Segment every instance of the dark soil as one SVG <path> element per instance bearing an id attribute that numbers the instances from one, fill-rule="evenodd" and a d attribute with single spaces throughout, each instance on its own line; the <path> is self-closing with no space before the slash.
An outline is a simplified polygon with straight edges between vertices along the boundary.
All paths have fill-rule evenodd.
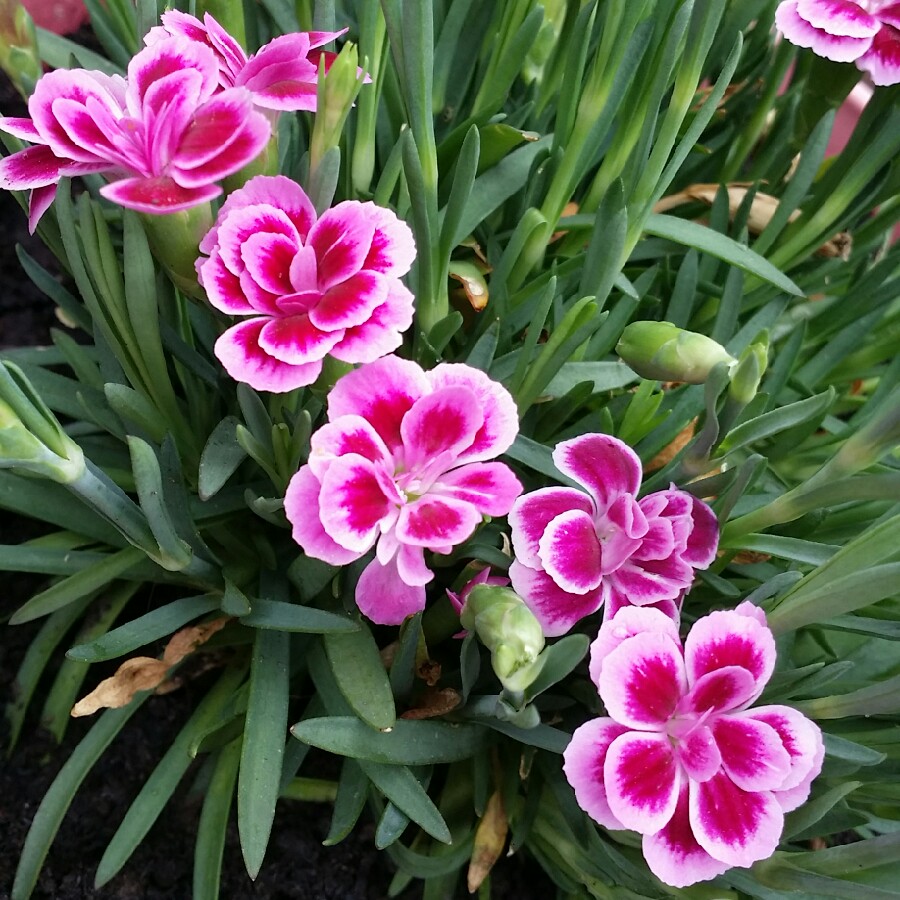
<path id="1" fill-rule="evenodd" d="M 191 711 L 204 683 L 197 682 L 171 694 L 151 697 L 114 742 L 78 791 L 54 842 L 33 896 L 42 900 L 153 900 L 191 898 L 194 837 L 200 812 L 198 800 L 190 794 L 191 772 L 121 873 L 101 890 L 93 887 L 95 869 L 108 842 L 137 793 Z M 226 844 L 221 897 L 314 900 L 367 900 L 385 897 L 394 871 L 388 856 L 375 850 L 372 823 L 362 825 L 338 847 L 321 846 L 330 824 L 330 806 L 284 801 L 279 806 L 265 863 L 256 882 L 249 880 L 243 865 L 236 827 L 232 821 Z M 9 896 L 17 863 L 33 814 L 57 773 L 92 723 L 74 719 L 61 746 L 41 728 L 38 716 L 41 688 L 46 689 L 53 672 L 41 686 L 14 752 L 0 767 L 0 900 Z M 27 233 L 24 215 L 12 196 L 0 191 L 0 347 L 48 344 L 50 327 L 59 326 L 52 305 L 25 277 L 14 252 L 19 242 L 48 269 L 56 271 L 52 255 Z M 494 898 L 550 897 L 555 891 L 549 880 L 531 859 L 503 859 L 494 872 Z M 41 626 L 41 621 L 15 627 L 4 626 L 0 638 L 0 706 L 9 700 L 15 676 L 29 645 Z M 0 598 L 0 623 L 41 585 L 41 578 L 5 573 Z M 16 543 L 40 533 L 35 523 L 0 512 L 0 544 Z M 6 115 L 25 115 L 6 80 L 0 86 L 0 110 Z M 4 720 L 0 724 L 0 750 L 4 754 L 9 731 Z M 402 896 L 408 900 L 421 896 L 421 887 L 412 887 Z"/>

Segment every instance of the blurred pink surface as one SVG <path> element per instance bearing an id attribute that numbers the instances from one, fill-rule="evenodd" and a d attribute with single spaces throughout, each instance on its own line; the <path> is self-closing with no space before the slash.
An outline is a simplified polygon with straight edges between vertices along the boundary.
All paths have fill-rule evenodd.
<path id="1" fill-rule="evenodd" d="M 35 21 L 36 25 L 58 34 L 67 34 L 76 30 L 89 18 L 82 0 L 22 0 L 23 5 Z"/>

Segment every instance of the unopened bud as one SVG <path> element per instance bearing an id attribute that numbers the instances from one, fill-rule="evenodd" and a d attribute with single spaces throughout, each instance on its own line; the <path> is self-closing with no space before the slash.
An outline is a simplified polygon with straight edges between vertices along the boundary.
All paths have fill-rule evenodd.
<path id="1" fill-rule="evenodd" d="M 534 680 L 543 666 L 544 659 L 541 655 L 545 642 L 544 635 L 538 620 L 515 592 L 507 588 L 488 585 L 476 585 L 467 598 L 460 619 L 462 626 L 470 631 L 474 630 L 482 642 L 492 652 L 492 664 L 496 675 L 506 690 L 522 693 Z"/>
<path id="2" fill-rule="evenodd" d="M 0 67 L 4 70 L 23 97 L 29 97 L 42 73 L 42 66 L 38 52 L 34 21 L 21 3 L 10 0 L 0 0 Z"/>
<path id="3" fill-rule="evenodd" d="M 746 348 L 741 355 L 732 370 L 730 378 L 729 396 L 741 405 L 746 405 L 755 397 L 761 380 L 767 366 L 768 356 L 768 339 L 766 334 L 762 340 L 758 340 Z"/>
<path id="4" fill-rule="evenodd" d="M 645 378 L 694 384 L 704 384 L 714 366 L 720 363 L 735 364 L 735 359 L 717 342 L 701 334 L 684 330 L 668 322 L 641 321 L 632 323 L 625 328 L 616 347 L 616 352 L 635 372 Z"/>
<path id="5" fill-rule="evenodd" d="M 12 406 L 0 398 L 0 468 L 12 468 L 27 471 L 61 483 L 68 483 L 76 479 L 83 471 L 85 467 L 82 451 L 76 444 L 66 437 L 66 453 L 61 455 L 48 447 L 28 429 Z"/>

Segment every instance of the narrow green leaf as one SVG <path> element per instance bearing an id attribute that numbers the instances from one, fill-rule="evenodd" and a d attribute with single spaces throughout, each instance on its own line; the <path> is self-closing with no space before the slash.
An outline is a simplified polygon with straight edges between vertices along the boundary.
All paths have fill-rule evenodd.
<path id="1" fill-rule="evenodd" d="M 115 553 L 107 555 L 104 559 L 62 580 L 31 598 L 12 615 L 9 620 L 10 624 L 21 624 L 54 612 L 105 586 L 145 559 L 145 553 L 131 546 Z"/>
<path id="2" fill-rule="evenodd" d="M 326 846 L 332 846 L 341 842 L 355 827 L 365 805 L 368 780 L 362 769 L 354 759 L 346 758 L 343 763 L 329 831 L 323 843 Z"/>
<path id="3" fill-rule="evenodd" d="M 736 542 L 735 547 L 759 553 L 769 554 L 781 558 L 814 565 L 821 565 L 828 561 L 840 548 L 835 545 L 825 544 L 794 538 L 768 534 L 753 534 L 743 536 Z"/>
<path id="4" fill-rule="evenodd" d="M 115 737 L 151 693 L 147 692 L 136 697 L 127 707 L 105 711 L 67 760 L 45 795 L 35 814 L 21 853 L 11 894 L 12 900 L 27 900 L 34 889 L 44 861 L 64 817 L 82 782 Z"/>
<path id="5" fill-rule="evenodd" d="M 216 717 L 220 708 L 227 703 L 244 677 L 245 670 L 242 666 L 226 669 L 215 685 L 197 706 L 192 716 L 181 730 L 144 784 L 109 843 L 98 866 L 94 885 L 101 887 L 117 874 L 152 827 L 193 761 L 189 749 L 197 733 L 204 730 L 208 721 Z"/>
<path id="6" fill-rule="evenodd" d="M 220 421 L 211 434 L 201 454 L 198 476 L 198 492 L 201 500 L 206 500 L 213 496 L 220 490 L 246 457 L 246 452 L 237 441 L 236 428 L 239 423 L 236 417 L 228 416 Z"/>
<path id="7" fill-rule="evenodd" d="M 783 840 L 791 840 L 816 824 L 840 801 L 861 786 L 863 782 L 855 781 L 849 781 L 838 785 L 822 794 L 811 799 L 798 809 L 788 815 L 786 819 Z"/>
<path id="8" fill-rule="evenodd" d="M 302 632 L 323 634 L 356 632 L 360 629 L 358 623 L 342 615 L 287 602 L 257 598 L 252 598 L 252 611 L 241 618 L 241 624 L 261 629 L 271 629 L 290 632 Z"/>
<path id="9" fill-rule="evenodd" d="M 396 721 L 396 712 L 389 679 L 377 645 L 368 627 L 364 625 L 354 632 L 325 634 L 322 640 L 330 667 L 341 693 L 354 711 L 366 724 L 379 731 L 392 728 Z"/>
<path id="10" fill-rule="evenodd" d="M 480 137 L 478 128 L 474 125 L 469 128 L 456 161 L 456 170 L 446 207 L 441 211 L 442 219 L 440 238 L 440 252 L 442 260 L 449 260 L 451 252 L 468 233 L 459 229 L 466 207 L 470 201 L 478 164 L 480 151 Z"/>
<path id="11" fill-rule="evenodd" d="M 368 778 L 390 801 L 433 837 L 444 843 L 451 844 L 452 837 L 445 821 L 425 790 L 409 769 L 402 765 L 387 765 L 369 761 L 360 760 L 359 764 Z"/>
<path id="12" fill-rule="evenodd" d="M 286 632 L 260 629 L 254 642 L 249 698 L 238 782 L 238 825 L 244 862 L 251 877 L 255 879 L 261 867 L 268 842 L 279 792 L 285 736 L 287 731 L 290 639 Z"/>
<path id="13" fill-rule="evenodd" d="M 220 599 L 209 594 L 176 600 L 123 625 L 92 641 L 72 647 L 66 654 L 70 659 L 92 663 L 116 658 L 159 639 L 170 635 L 191 621 L 218 608 Z"/>
<path id="14" fill-rule="evenodd" d="M 542 653 L 545 658 L 544 664 L 539 674 L 526 691 L 526 698 L 530 700 L 559 682 L 574 670 L 588 652 L 590 640 L 586 635 L 575 634 L 564 637 L 546 648 Z"/>
<path id="15" fill-rule="evenodd" d="M 649 214 L 643 229 L 648 233 L 702 251 L 752 274 L 794 296 L 804 296 L 803 291 L 790 279 L 760 255 L 734 240 L 707 227 L 694 222 L 662 214 Z"/>
<path id="16" fill-rule="evenodd" d="M 432 721 L 414 721 L 399 719 L 389 731 L 376 732 L 356 718 L 345 716 L 333 716 L 300 722 L 290 730 L 294 737 L 319 748 L 353 758 L 393 765 L 425 765 L 466 759 L 485 748 L 489 742 L 489 732 L 477 725 L 464 724 L 458 725 Z"/>
<path id="17" fill-rule="evenodd" d="M 815 699 L 796 703 L 797 708 L 815 720 L 841 718 L 853 716 L 865 716 L 900 713 L 900 674 L 848 693 Z M 895 580 L 900 574 L 900 566 L 898 570 Z"/>
<path id="18" fill-rule="evenodd" d="M 197 830 L 194 858 L 193 879 L 193 900 L 218 900 L 220 893 L 220 880 L 225 840 L 241 752 L 241 740 L 234 740 L 219 751 L 210 782 L 206 792 Z"/>

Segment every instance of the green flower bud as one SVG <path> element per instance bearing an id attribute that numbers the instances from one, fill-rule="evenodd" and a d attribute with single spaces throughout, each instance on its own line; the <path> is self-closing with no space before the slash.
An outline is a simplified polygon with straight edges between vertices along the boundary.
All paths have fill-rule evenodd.
<path id="1" fill-rule="evenodd" d="M 64 454 L 59 454 L 50 449 L 29 430 L 12 406 L 0 398 L 0 468 L 22 469 L 64 484 L 73 481 L 81 475 L 85 467 L 82 450 L 59 430 L 66 441 L 54 442 L 58 445 L 66 444 Z"/>
<path id="2" fill-rule="evenodd" d="M 729 388 L 729 395 L 733 400 L 742 405 L 746 405 L 755 397 L 762 377 L 767 367 L 768 355 L 768 337 L 766 333 L 761 340 L 753 343 L 744 350 L 731 372 L 731 380 Z"/>
<path id="3" fill-rule="evenodd" d="M 36 84 L 42 73 L 42 66 L 37 47 L 36 35 L 33 20 L 22 4 L 11 0 L 0 0 L 0 65 L 21 94 L 26 98 L 32 93 Z"/>
<path id="4" fill-rule="evenodd" d="M 521 693 L 532 683 L 543 667 L 544 659 L 541 655 L 545 642 L 540 624 L 518 595 L 508 588 L 488 585 L 477 585 L 470 593 L 461 614 L 460 621 L 464 628 L 475 631 L 480 640 L 492 653 L 492 665 L 497 676 L 506 690 Z"/>
<path id="5" fill-rule="evenodd" d="M 618 355 L 637 373 L 643 377 L 665 381 L 674 381 L 696 384 L 704 383 L 714 366 L 720 363 L 735 364 L 735 359 L 717 342 L 703 335 L 681 329 L 669 322 L 640 321 L 632 323 L 625 328 L 616 348 Z"/>

